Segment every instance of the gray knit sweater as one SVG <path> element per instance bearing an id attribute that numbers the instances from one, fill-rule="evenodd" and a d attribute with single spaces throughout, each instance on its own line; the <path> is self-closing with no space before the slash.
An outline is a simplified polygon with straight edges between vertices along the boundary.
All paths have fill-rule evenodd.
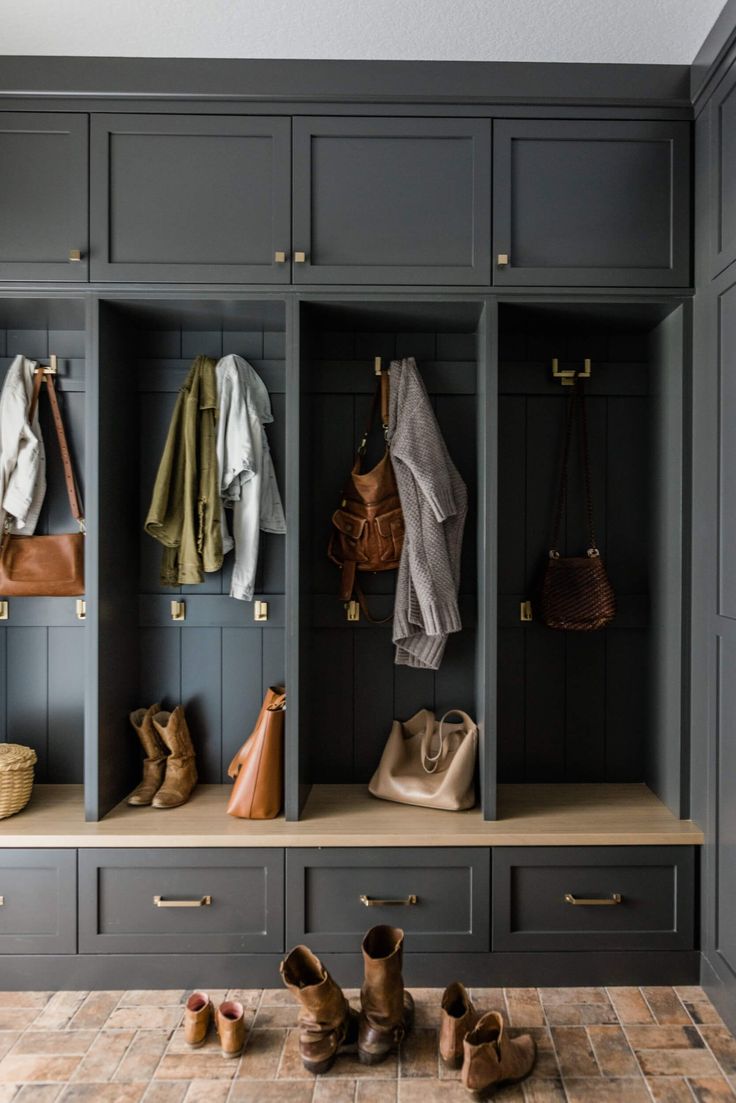
<path id="1" fill-rule="evenodd" d="M 462 628 L 458 604 L 461 547 L 467 508 L 467 490 L 450 457 L 415 361 L 410 358 L 392 362 L 390 370 L 390 394 L 389 447 L 405 521 L 405 536 L 398 574 L 393 626 L 396 664 L 435 670 L 440 667 L 448 635 Z"/>

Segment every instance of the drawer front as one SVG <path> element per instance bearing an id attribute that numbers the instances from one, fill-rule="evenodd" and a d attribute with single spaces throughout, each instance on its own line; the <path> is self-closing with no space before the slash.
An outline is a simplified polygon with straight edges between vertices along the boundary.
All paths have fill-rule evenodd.
<path id="1" fill-rule="evenodd" d="M 377 924 L 386 923 L 402 927 L 406 933 L 405 951 L 487 951 L 489 947 L 489 920 L 488 913 L 490 852 L 484 848 L 370 848 L 294 849 L 287 852 L 287 941 L 289 945 L 305 942 L 317 952 L 355 952 L 365 931 Z"/>
<path id="2" fill-rule="evenodd" d="M 659 847 L 497 848 L 493 856 L 493 929 L 492 946 L 494 951 L 535 950 L 555 951 L 576 950 L 679 950 L 693 947 L 694 881 L 694 855 L 692 847 Z"/>
<path id="3" fill-rule="evenodd" d="M 283 947 L 283 851 L 279 849 L 222 848 L 118 850 L 111 849 L 79 851 L 80 912 L 79 944 L 81 953 L 203 953 L 281 951 Z"/>
<path id="4" fill-rule="evenodd" d="M 76 850 L 23 850 L 0 851 L 0 954 L 74 954 L 76 950 L 76 913 L 77 885 Z"/>

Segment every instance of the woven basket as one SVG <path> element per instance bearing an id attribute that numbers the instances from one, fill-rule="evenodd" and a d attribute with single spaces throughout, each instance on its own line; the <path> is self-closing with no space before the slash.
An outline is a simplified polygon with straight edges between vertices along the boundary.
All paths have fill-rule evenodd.
<path id="1" fill-rule="evenodd" d="M 1 743 L 0 748 L 0 819 L 8 817 L 22 810 L 27 804 L 30 798 L 33 786 L 34 766 L 37 761 L 37 755 L 33 749 L 13 743 Z"/>

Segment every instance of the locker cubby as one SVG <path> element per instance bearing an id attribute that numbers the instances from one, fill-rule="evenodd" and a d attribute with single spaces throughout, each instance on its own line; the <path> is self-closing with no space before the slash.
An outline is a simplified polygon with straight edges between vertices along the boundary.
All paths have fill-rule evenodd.
<path id="1" fill-rule="evenodd" d="M 202 353 L 216 359 L 228 353 L 240 354 L 254 366 L 270 391 L 274 421 L 266 430 L 285 507 L 285 306 L 280 302 L 258 299 L 176 300 L 111 300 L 100 302 L 100 511 L 105 520 L 100 529 L 100 676 L 99 793 L 87 812 L 104 814 L 134 781 L 140 758 L 127 717 L 131 709 L 160 702 L 165 709 L 183 703 L 195 746 L 200 782 L 213 784 L 226 783 L 228 762 L 250 732 L 267 686 L 284 680 L 285 536 L 261 534 L 255 599 L 268 602 L 268 621 L 255 621 L 255 605 L 229 597 L 233 553 L 227 554 L 222 570 L 206 574 L 201 585 L 166 587 L 159 580 L 161 546 L 144 531 L 143 526 L 176 397 L 194 358 Z M 172 619 L 172 600 L 185 603 L 184 621 Z M 108 775 L 107 755 L 117 764 L 114 782 Z M 116 503 L 111 517 L 106 502 Z"/>
<path id="2" fill-rule="evenodd" d="M 687 816 L 687 680 L 682 658 L 687 633 L 686 468 L 687 459 L 685 413 L 689 383 L 684 347 L 687 307 L 654 302 L 645 304 L 559 303 L 499 305 L 498 454 L 498 675 L 497 728 L 498 778 L 501 783 L 570 782 L 646 783 L 677 816 Z M 589 633 L 547 629 L 540 619 L 539 588 L 547 557 L 558 486 L 566 404 L 571 390 L 551 375 L 554 356 L 563 370 L 582 370 L 585 357 L 592 359 L 592 377 L 585 383 L 597 538 L 617 599 L 617 616 L 607 628 Z M 581 466 L 576 435 L 571 450 L 568 508 L 562 534 L 562 554 L 582 555 L 587 546 Z M 532 604 L 532 622 L 520 620 L 521 602 Z"/>
<path id="3" fill-rule="evenodd" d="M 487 626 L 479 581 L 478 561 L 486 525 L 485 461 L 487 345 L 486 308 L 480 300 L 364 301 L 302 302 L 300 309 L 300 516 L 299 527 L 300 601 L 298 734 L 298 769 L 302 799 L 312 785 L 343 784 L 365 786 L 375 769 L 394 717 L 405 719 L 424 706 L 438 713 L 457 706 L 477 717 L 483 731 L 486 685 L 479 673 Z M 449 638 L 442 666 L 436 672 L 395 665 L 390 623 L 373 625 L 362 612 L 358 622 L 350 622 L 338 595 L 339 569 L 326 557 L 332 518 L 361 438 L 377 383 L 373 359 L 379 355 L 387 369 L 392 359 L 414 356 L 423 377 L 451 456 L 468 487 L 469 507 L 463 542 L 460 595 L 463 630 Z M 396 572 L 359 576 L 375 618 L 391 615 Z M 379 460 L 384 447 L 378 423 L 371 437 L 363 471 Z"/>
<path id="4" fill-rule="evenodd" d="M 8 618 L 0 621 L 0 742 L 14 742 L 33 747 L 38 755 L 35 777 L 40 783 L 77 784 L 83 782 L 85 673 L 85 622 L 77 618 L 76 598 L 46 598 L 16 597 L 8 598 Z M 47 364 L 50 353 L 58 357 L 58 375 L 55 381 L 81 497 L 85 503 L 85 473 L 86 326 L 84 301 L 75 298 L 5 297 L 0 299 L 0 389 L 10 364 L 18 353 Z M 47 397 L 41 393 L 40 420 L 46 455 L 47 491 L 36 534 L 52 534 L 78 530 L 70 511 L 59 450 Z"/>

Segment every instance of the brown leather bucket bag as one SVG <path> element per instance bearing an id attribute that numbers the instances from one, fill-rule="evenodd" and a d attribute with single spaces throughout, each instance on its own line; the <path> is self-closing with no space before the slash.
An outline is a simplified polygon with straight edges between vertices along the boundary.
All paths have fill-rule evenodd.
<path id="1" fill-rule="evenodd" d="M 266 694 L 253 731 L 231 762 L 228 771 L 229 776 L 235 779 L 227 809 L 228 814 L 239 818 L 252 819 L 272 819 L 279 815 L 283 801 L 284 773 L 284 720 L 286 700 L 284 687 L 270 687 Z"/>
<path id="2" fill-rule="evenodd" d="M 84 594 L 84 520 L 77 493 L 70 454 L 52 376 L 38 368 L 34 380 L 34 386 L 29 411 L 29 421 L 33 421 L 43 382 L 46 384 L 63 465 L 66 487 L 71 511 L 80 528 L 80 532 L 55 535 L 18 536 L 10 534 L 8 521 L 0 539 L 0 594 L 4 596 L 79 596 Z"/>
<path id="3" fill-rule="evenodd" d="M 570 399 L 566 423 L 561 478 L 554 521 L 551 547 L 542 586 L 541 597 L 542 619 L 548 627 L 565 630 L 588 631 L 604 628 L 614 617 L 616 612 L 615 596 L 597 547 L 594 528 L 591 477 L 584 391 L 582 383 L 578 383 Z M 583 471 L 589 545 L 585 556 L 561 557 L 558 549 L 562 517 L 567 496 L 568 464 L 574 415 L 578 408 L 581 459 Z"/>
<path id="4" fill-rule="evenodd" d="M 382 374 L 371 408 L 368 423 L 342 496 L 341 504 L 332 517 L 333 530 L 328 547 L 328 556 L 341 570 L 339 599 L 348 603 L 355 593 L 367 618 L 373 620 L 356 576 L 358 572 L 382 572 L 398 569 L 404 538 L 404 520 L 388 447 L 381 459 L 371 471 L 362 474 L 361 468 L 367 442 L 380 401 L 384 431 L 388 430 L 388 377 Z"/>

